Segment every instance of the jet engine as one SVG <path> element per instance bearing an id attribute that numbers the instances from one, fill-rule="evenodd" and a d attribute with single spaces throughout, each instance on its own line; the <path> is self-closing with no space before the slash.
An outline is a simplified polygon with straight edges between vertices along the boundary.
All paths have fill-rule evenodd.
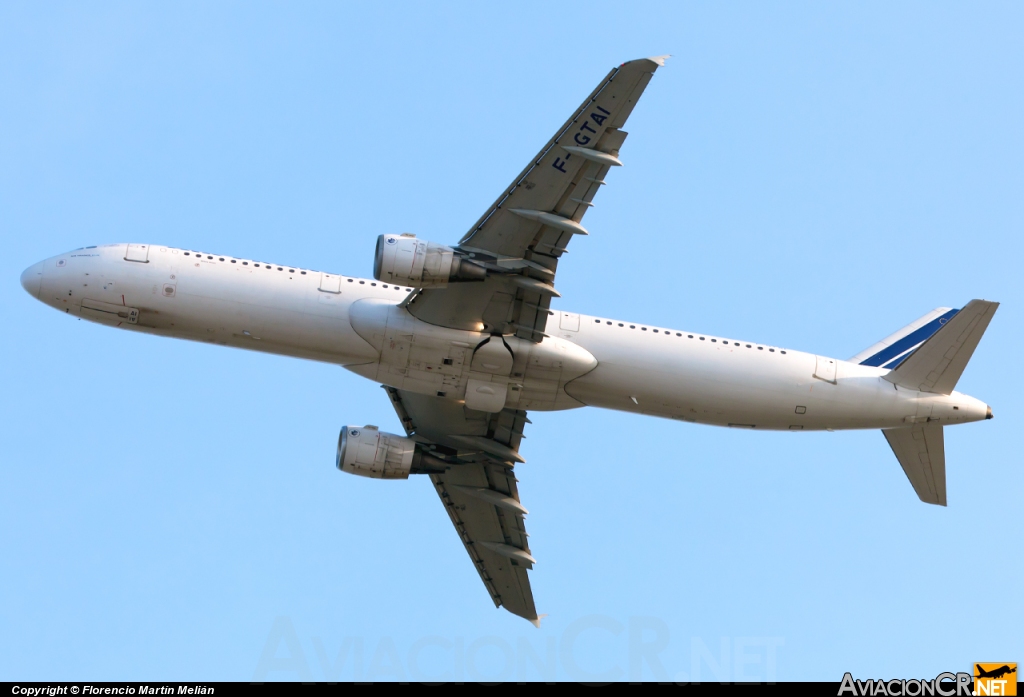
<path id="1" fill-rule="evenodd" d="M 457 255 L 453 248 L 421 240 L 410 234 L 396 235 L 379 235 L 376 247 L 374 266 L 374 277 L 381 281 L 420 288 L 433 288 L 444 287 L 453 281 L 483 281 L 487 273 L 485 268 Z"/>
<path id="2" fill-rule="evenodd" d="M 409 438 L 380 431 L 375 425 L 362 426 L 346 426 L 341 429 L 338 444 L 336 466 L 341 471 L 371 478 L 394 479 L 407 479 L 411 473 L 440 473 L 449 467 L 446 462 L 421 450 L 421 446 Z"/>

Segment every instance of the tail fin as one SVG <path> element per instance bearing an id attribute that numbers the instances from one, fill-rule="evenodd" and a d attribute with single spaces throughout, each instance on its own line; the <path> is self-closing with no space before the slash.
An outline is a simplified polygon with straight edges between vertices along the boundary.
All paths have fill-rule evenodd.
<path id="1" fill-rule="evenodd" d="M 884 378 L 899 386 L 915 390 L 940 394 L 950 394 L 955 386 L 998 307 L 998 303 L 981 300 L 972 300 L 965 307 L 955 314 L 910 355 L 897 364 Z"/>
<path id="2" fill-rule="evenodd" d="M 921 424 L 916 426 L 882 430 L 884 435 L 918 496 L 923 502 L 937 505 L 946 506 L 945 462 L 943 428 L 937 424 Z"/>
<path id="3" fill-rule="evenodd" d="M 960 310 L 945 307 L 941 307 L 930 312 L 848 360 L 852 363 L 879 367 L 894 368 L 914 350 L 930 337 Z"/>

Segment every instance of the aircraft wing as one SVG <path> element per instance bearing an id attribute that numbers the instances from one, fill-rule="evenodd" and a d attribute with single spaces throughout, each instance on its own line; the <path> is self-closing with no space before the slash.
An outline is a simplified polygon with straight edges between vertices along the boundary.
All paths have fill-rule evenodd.
<path id="1" fill-rule="evenodd" d="M 467 409 L 461 404 L 439 398 L 385 387 L 409 437 L 434 449 L 433 454 L 451 464 L 446 471 L 429 476 L 469 555 L 494 603 L 538 625 L 539 621 L 527 572 L 536 563 L 529 550 L 524 518 L 527 511 L 520 503 L 513 466 L 522 460 L 518 453 L 523 428 L 528 421 L 525 411 L 507 409 L 493 414 Z"/>
<path id="2" fill-rule="evenodd" d="M 547 319 L 557 263 L 574 234 L 588 234 L 581 222 L 611 167 L 619 165 L 618 154 L 627 134 L 621 129 L 653 75 L 666 56 L 630 61 L 612 70 L 460 241 L 457 250 L 491 271 L 484 283 L 455 283 L 445 288 L 422 290 L 405 302 L 410 312 L 423 321 L 452 328 L 517 335 L 526 340 L 539 341 L 543 338 Z"/>

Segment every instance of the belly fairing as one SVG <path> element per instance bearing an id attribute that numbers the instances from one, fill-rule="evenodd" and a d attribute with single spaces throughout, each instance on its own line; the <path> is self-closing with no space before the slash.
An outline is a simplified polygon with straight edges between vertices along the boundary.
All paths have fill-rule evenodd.
<path id="1" fill-rule="evenodd" d="M 493 336 L 478 332 L 446 328 L 420 321 L 395 303 L 376 299 L 363 299 L 352 305 L 349 315 L 353 330 L 380 353 L 377 363 L 351 367 L 354 372 L 395 388 L 457 400 L 466 400 L 467 386 L 485 384 L 492 386 L 491 393 L 505 393 L 505 401 L 494 408 L 554 410 L 584 406 L 565 392 L 564 384 L 594 369 L 598 362 L 588 351 L 570 342 L 549 336 L 539 343 L 528 342 L 513 336 Z M 499 343 L 511 357 L 510 362 L 478 360 L 482 351 L 492 351 Z"/>

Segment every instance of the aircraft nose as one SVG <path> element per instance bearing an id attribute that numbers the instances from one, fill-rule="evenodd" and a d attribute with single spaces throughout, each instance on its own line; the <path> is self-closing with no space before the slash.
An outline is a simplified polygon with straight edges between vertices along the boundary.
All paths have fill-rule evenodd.
<path id="1" fill-rule="evenodd" d="M 43 264 L 40 262 L 28 267 L 21 275 L 20 281 L 22 286 L 29 294 L 38 299 L 40 294 L 43 270 Z"/>

